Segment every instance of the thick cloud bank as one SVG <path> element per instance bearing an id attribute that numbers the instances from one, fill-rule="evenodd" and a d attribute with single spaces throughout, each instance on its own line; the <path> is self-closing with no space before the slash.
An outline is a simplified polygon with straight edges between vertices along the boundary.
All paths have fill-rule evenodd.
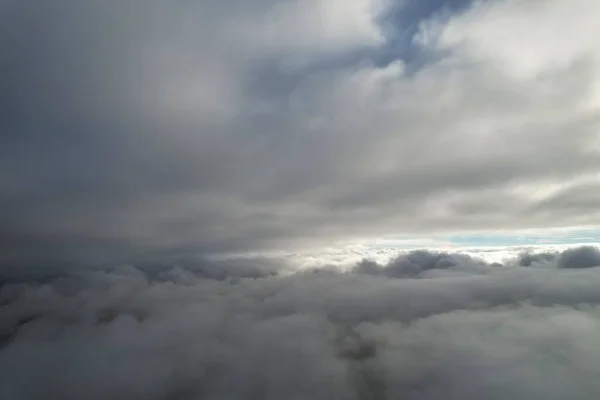
<path id="1" fill-rule="evenodd" d="M 168 251 L 192 248 L 202 253 L 233 253 L 331 246 L 335 243 L 391 237 L 558 228 L 592 228 L 600 226 L 600 49 L 600 0 L 287 0 L 0 0 L 0 265 L 98 261 L 150 251 Z"/>
<path id="2" fill-rule="evenodd" d="M 3 284 L 0 292 L 1 314 L 0 386 L 3 399 L 16 399 L 436 399 L 597 399 L 600 392 L 600 290 L 600 252 L 592 247 L 569 250 L 559 254 L 525 254 L 502 264 L 490 264 L 462 255 L 419 251 L 404 255 L 385 265 L 365 261 L 348 270 L 320 269 L 277 275 L 254 268 L 244 279 L 241 267 L 230 268 L 231 277 L 198 272 L 211 270 L 182 267 L 152 271 L 126 266 L 110 270 L 69 274 L 41 282 Z"/>

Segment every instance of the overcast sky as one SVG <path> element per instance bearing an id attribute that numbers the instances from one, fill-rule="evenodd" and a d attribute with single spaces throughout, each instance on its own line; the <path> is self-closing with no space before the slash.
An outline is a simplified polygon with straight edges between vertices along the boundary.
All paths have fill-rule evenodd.
<path id="1" fill-rule="evenodd" d="M 488 0 L 484 1 L 400 0 L 1 0 L 0 15 L 0 257 L 3 264 L 117 257 L 146 251 L 220 253 L 327 246 L 336 241 L 399 235 L 419 237 L 484 232 L 591 226 L 600 224 L 600 51 L 600 2 L 595 0 Z"/>
<path id="2" fill-rule="evenodd" d="M 597 400 L 600 396 L 600 107 L 600 0 L 0 0 L 0 397 L 12 400 L 407 400 L 490 399 Z"/>

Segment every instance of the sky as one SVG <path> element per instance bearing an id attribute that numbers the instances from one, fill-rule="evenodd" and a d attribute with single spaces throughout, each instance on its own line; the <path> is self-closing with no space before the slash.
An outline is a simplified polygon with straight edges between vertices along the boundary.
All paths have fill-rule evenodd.
<path id="1" fill-rule="evenodd" d="M 98 263 L 132 260 L 148 254 L 185 253 L 212 254 L 321 248 L 358 239 L 367 244 L 386 237 L 518 236 L 523 229 L 544 236 L 548 229 L 594 230 L 600 223 L 598 203 L 599 164 L 600 51 L 596 45 L 600 5 L 590 0 L 491 0 L 487 1 L 397 0 L 198 0 L 60 1 L 7 0 L 0 2 L 2 71 L 0 128 L 0 257 L 3 264 Z"/>
<path id="2" fill-rule="evenodd" d="M 600 71 L 600 0 L 0 0 L 0 397 L 12 400 L 299 400 L 600 399 Z"/>

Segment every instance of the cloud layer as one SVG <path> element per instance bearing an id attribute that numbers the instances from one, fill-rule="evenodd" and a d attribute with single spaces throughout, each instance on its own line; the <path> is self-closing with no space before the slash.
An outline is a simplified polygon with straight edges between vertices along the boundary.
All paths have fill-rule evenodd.
<path id="1" fill-rule="evenodd" d="M 1 314 L 0 386 L 5 397 L 12 399 L 266 399 L 475 399 L 484 398 L 594 399 L 598 397 L 600 305 L 600 250 L 586 246 L 561 253 L 525 254 L 501 264 L 491 264 L 459 254 L 418 251 L 401 256 L 385 265 L 364 261 L 345 273 L 335 269 L 315 269 L 290 274 L 252 273 L 253 278 L 240 278 L 242 269 L 229 269 L 229 276 L 211 277 L 189 266 L 155 270 L 125 266 L 107 271 L 76 272 L 38 282 L 5 284 L 0 288 Z"/>
<path id="2" fill-rule="evenodd" d="M 0 394 L 14 400 L 57 399 L 378 399 L 597 399 L 599 394 L 600 252 L 593 247 L 524 255 L 494 264 L 463 254 L 414 251 L 384 264 L 366 259 L 346 270 L 318 266 L 295 272 L 274 259 L 214 259 L 214 254 L 275 251 L 303 256 L 296 248 L 321 248 L 335 241 L 394 235 L 424 237 L 460 232 L 599 225 L 600 197 L 600 51 L 594 38 L 599 37 L 600 2 L 593 0 L 396 1 L 392 0 L 86 0 L 0 0 Z M 131 264 L 108 268 L 121 260 Z"/>
<path id="3" fill-rule="evenodd" d="M 404 233 L 424 235 L 442 231 L 486 230 L 598 224 L 598 123 L 600 54 L 596 45 L 600 7 L 595 0 L 496 0 L 469 2 L 366 0 L 338 1 L 213 0 L 191 1 L 53 1 L 3 1 L 0 10 L 2 73 L 0 128 L 0 221 L 1 257 L 4 264 L 97 260 L 144 251 L 196 247 L 201 253 L 322 244 L 330 240 Z"/>

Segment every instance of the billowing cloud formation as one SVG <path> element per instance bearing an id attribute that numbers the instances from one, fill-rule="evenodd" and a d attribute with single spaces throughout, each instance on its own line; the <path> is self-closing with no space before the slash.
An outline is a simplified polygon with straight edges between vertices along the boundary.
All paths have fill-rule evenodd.
<path id="1" fill-rule="evenodd" d="M 441 231 L 559 227 L 600 223 L 598 212 L 600 53 L 596 44 L 600 3 L 594 0 L 500 0 L 476 1 L 311 0 L 75 1 L 7 0 L 0 3 L 0 41 L 2 84 L 0 88 L 0 257 L 3 264 L 39 264 L 68 261 L 100 262 L 126 254 L 194 248 L 200 252 L 222 252 L 318 244 L 334 239 L 404 233 L 424 235 Z"/>
<path id="2" fill-rule="evenodd" d="M 3 0 L 0 9 L 0 394 L 9 399 L 397 399 L 599 398 L 600 252 L 591 246 L 557 253 L 532 253 L 501 263 L 488 263 L 465 255 L 422 251 L 405 254 L 384 265 L 366 259 L 348 270 L 321 267 L 294 272 L 270 260 L 215 260 L 209 256 L 276 249 L 284 252 L 333 240 L 406 233 L 427 237 L 431 232 L 599 225 L 600 113 L 599 1 L 591 0 L 396 1 L 392 0 L 55 0 Z M 102 268 L 116 261 L 131 262 L 118 268 Z"/>
<path id="3" fill-rule="evenodd" d="M 78 272 L 42 282 L 6 284 L 0 289 L 1 313 L 0 387 L 4 396 L 11 399 L 279 399 L 476 399 L 483 398 L 596 399 L 600 393 L 599 375 L 600 285 L 599 251 L 595 248 L 579 248 L 561 254 L 525 255 L 502 264 L 487 264 L 460 254 L 413 252 L 383 265 L 360 264 L 350 271 L 318 270 L 251 278 L 215 280 L 180 267 L 155 273 L 129 266 L 103 271 Z"/>

